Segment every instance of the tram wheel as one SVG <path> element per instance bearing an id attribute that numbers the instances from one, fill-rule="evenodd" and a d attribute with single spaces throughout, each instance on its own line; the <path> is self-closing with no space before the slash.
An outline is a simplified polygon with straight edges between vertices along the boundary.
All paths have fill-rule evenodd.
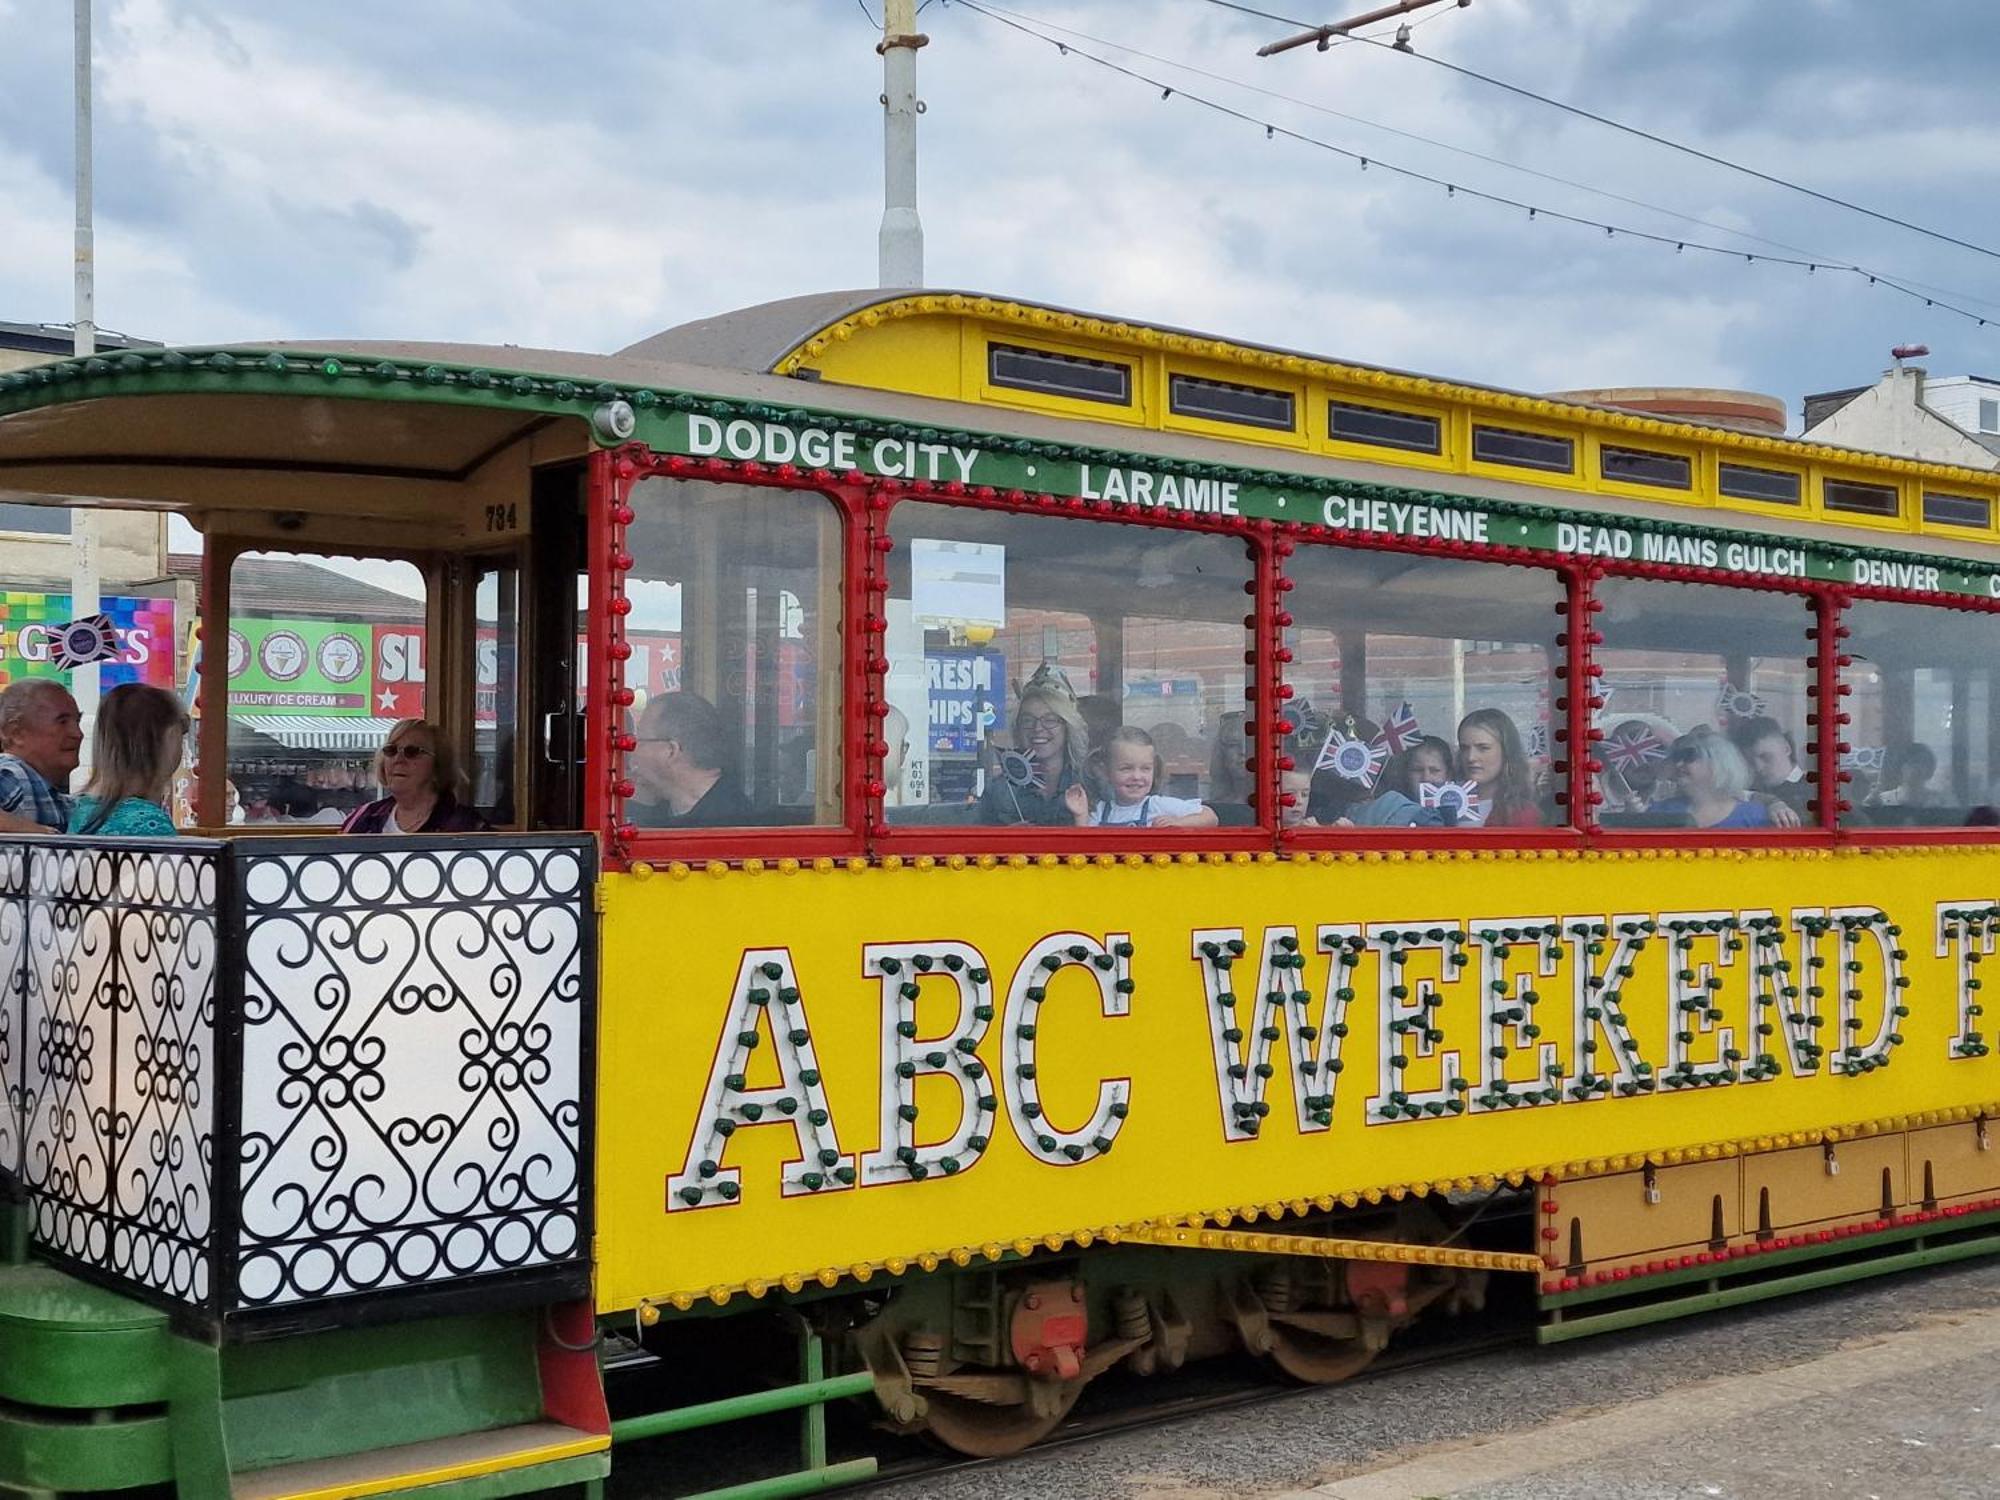
<path id="1" fill-rule="evenodd" d="M 1013 1455 L 1046 1438 L 1068 1417 L 1086 1382 L 1074 1379 L 1032 1394 L 1040 1398 L 1000 1404 L 934 1389 L 925 1392 L 928 1409 L 923 1423 L 926 1434 L 945 1448 L 968 1457 L 989 1458 Z"/>
<path id="2" fill-rule="evenodd" d="M 1347 1330 L 1358 1321 L 1350 1314 L 1341 1312 L 1274 1314 L 1270 1321 L 1267 1357 L 1286 1377 L 1303 1384 L 1331 1384 L 1350 1378 L 1368 1366 L 1379 1351 L 1369 1345 L 1357 1329 Z"/>

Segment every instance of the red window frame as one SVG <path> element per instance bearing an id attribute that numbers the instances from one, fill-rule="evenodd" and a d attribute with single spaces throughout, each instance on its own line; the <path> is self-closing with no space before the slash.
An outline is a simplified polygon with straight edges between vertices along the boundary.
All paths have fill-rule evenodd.
<path id="1" fill-rule="evenodd" d="M 880 754 L 872 744 L 868 785 L 870 846 L 886 854 L 928 857 L 999 855 L 1146 856 L 1170 860 L 1181 854 L 1270 852 L 1273 846 L 1272 810 L 1276 775 L 1259 735 L 1246 735 L 1256 824 L 1232 828 L 1155 830 L 964 825 L 928 827 L 890 825 L 884 818 Z M 1231 523 L 1198 516 L 1153 513 L 1125 505 L 927 481 L 875 481 L 869 505 L 872 525 L 871 561 L 882 564 L 869 574 L 869 618 L 880 621 L 888 582 L 885 562 L 895 546 L 888 527 L 893 508 L 900 500 L 948 500 L 966 507 L 1032 515 L 1069 517 L 1096 524 L 1136 525 L 1177 532 L 1204 531 L 1244 544 L 1244 589 L 1250 606 L 1243 621 L 1249 683 L 1244 704 L 1246 729 L 1260 721 L 1266 700 L 1264 685 L 1274 679 L 1275 632 L 1259 631 L 1258 622 L 1269 618 L 1272 522 Z M 880 702 L 887 661 L 870 660 L 871 708 Z"/>
<path id="2" fill-rule="evenodd" d="M 1829 763 L 1837 768 L 1837 753 L 1821 729 L 1823 706 L 1831 697 L 1828 679 L 1830 657 L 1829 610 L 1837 593 L 1825 584 L 1793 579 L 1750 579 L 1724 570 L 1654 563 L 1594 560 L 1579 571 L 1584 594 L 1580 614 L 1594 622 L 1577 644 L 1585 651 L 1605 643 L 1593 620 L 1603 605 L 1595 596 L 1595 584 L 1609 577 L 1712 585 L 1763 593 L 1781 593 L 1804 597 L 1815 602 L 1814 623 L 1807 627 L 1801 641 L 1812 648 L 1815 667 L 1808 684 L 1807 739 L 1800 748 L 1802 756 L 1813 758 L 1818 818 L 1793 829 L 1610 829 L 1598 823 L 1595 811 L 1603 796 L 1595 788 L 1595 777 L 1605 769 L 1594 750 L 1604 731 L 1587 721 L 1572 731 L 1591 745 L 1591 752 L 1579 766 L 1583 781 L 1572 793 L 1587 810 L 1586 830 L 1594 845 L 1610 848 L 1765 847 L 1829 847 L 1834 840 L 1835 782 L 1828 779 Z M 1592 662 L 1586 666 L 1593 686 L 1602 669 Z M 1588 704 L 1592 711 L 1604 705 L 1593 691 Z"/>
<path id="3" fill-rule="evenodd" d="M 660 863 L 855 857 L 864 852 L 864 738 L 857 703 L 873 708 L 859 646 L 871 622 L 863 593 L 852 581 L 872 577 L 868 565 L 867 483 L 860 476 L 755 463 L 658 455 L 637 446 L 594 455 L 591 465 L 587 544 L 589 555 L 588 677 L 585 824 L 603 832 L 606 861 L 619 868 L 634 862 Z M 838 824 L 743 829 L 661 830 L 639 828 L 618 816 L 634 789 L 622 762 L 635 743 L 621 722 L 636 696 L 622 679 L 632 648 L 624 638 L 625 580 L 634 560 L 626 549 L 626 527 L 634 518 L 629 499 L 636 484 L 652 476 L 819 493 L 836 507 L 841 527 L 841 682 L 842 818 Z"/>
<path id="4" fill-rule="evenodd" d="M 1578 708 L 1572 684 L 1584 677 L 1569 617 L 1575 606 L 1578 570 L 1530 549 L 1483 543 L 1428 544 L 1404 538 L 1342 535 L 1322 525 L 1301 526 L 1275 543 L 1280 568 L 1279 593 L 1290 594 L 1294 581 L 1283 573 L 1283 559 L 1295 555 L 1299 543 L 1345 551 L 1392 552 L 1424 557 L 1527 567 L 1555 576 L 1564 591 L 1555 608 L 1562 625 L 1556 639 L 1565 649 L 1565 660 L 1555 670 L 1557 692 L 1552 696 L 1551 773 L 1560 779 L 1554 800 L 1569 817 L 1564 823 L 1532 828 L 1469 828 L 1445 830 L 1396 830 L 1391 837 L 1381 828 L 1291 827 L 1279 829 L 1280 850 L 1307 851 L 1389 847 L 1399 850 L 1468 849 L 1557 849 L 1582 847 L 1584 831 L 1575 825 L 1576 784 L 1567 747 L 1575 741 Z M 1281 742 L 1293 727 L 1288 723 L 1278 727 L 1273 753 L 1281 769 L 1292 769 Z M 1273 637 L 1293 623 L 1289 610 L 1278 611 Z M 1281 685 L 1280 694 L 1290 699 L 1289 685 Z M 1581 708 L 1586 724 L 1589 709 Z"/>
<path id="5" fill-rule="evenodd" d="M 1323 525 L 1155 513 L 1130 504 L 929 481 L 660 454 L 633 445 L 592 455 L 589 477 L 585 822 L 604 836 L 606 865 L 880 858 L 955 865 L 999 859 L 1107 863 L 1140 859 L 1163 863 L 1363 849 L 1396 854 L 1433 850 L 1909 847 L 2000 843 L 2000 828 L 1860 828 L 1840 825 L 1849 775 L 1838 767 L 1847 723 L 1843 607 L 1855 598 L 2000 614 L 2000 601 L 1796 579 L 1751 579 L 1719 569 L 1602 559 L 1562 560 L 1527 547 L 1345 535 Z M 1245 705 L 1256 824 L 1238 828 L 1145 831 L 1045 828 L 895 827 L 884 819 L 885 615 L 890 510 L 904 498 L 1230 536 L 1255 553 L 1245 579 L 1250 682 Z M 1457 830 L 1413 837 L 1387 837 L 1381 829 L 1284 829 L 1277 819 L 1292 687 L 1284 671 L 1282 632 L 1292 622 L 1283 602 L 1292 585 L 1282 564 L 1301 542 L 1539 567 L 1564 580 L 1559 681 L 1552 770 L 1566 779 L 1557 795 L 1571 821 L 1552 828 Z M 843 818 L 837 826 L 645 831 L 613 820 L 627 789 L 622 760 L 631 744 L 617 717 L 632 699 L 623 682 L 624 578 L 632 559 L 623 551 L 632 485 L 653 476 L 819 492 L 838 508 L 842 527 Z M 1610 575 L 1800 594 L 1816 602 L 1810 636 L 1816 655 L 1803 753 L 1816 758 L 1820 808 L 1818 823 L 1794 830 L 1604 829 L 1595 818 L 1598 680 L 1595 584 Z"/>
<path id="6" fill-rule="evenodd" d="M 1841 671 L 1853 663 L 1845 644 L 1851 635 L 1843 616 L 1834 629 L 1823 633 L 1822 681 L 1828 685 L 1826 700 L 1836 703 L 1836 736 L 1825 738 L 1826 755 L 1841 795 L 1831 800 L 1836 816 L 1855 811 L 1843 788 L 1852 781 L 1852 773 L 1838 768 L 1838 756 L 1852 748 L 1844 733 L 1850 718 L 1844 701 L 1851 695 L 1851 685 L 1842 679 Z M 1895 847 L 2000 843 L 2000 827 L 1869 827 L 1840 825 L 1835 831 L 1836 842 L 1860 846 Z M 1934 594 L 1913 590 L 1838 585 L 1828 592 L 1843 611 L 1850 602 L 1863 601 L 1911 604 L 1938 610 L 1985 614 L 2000 614 L 2000 600 Z"/>

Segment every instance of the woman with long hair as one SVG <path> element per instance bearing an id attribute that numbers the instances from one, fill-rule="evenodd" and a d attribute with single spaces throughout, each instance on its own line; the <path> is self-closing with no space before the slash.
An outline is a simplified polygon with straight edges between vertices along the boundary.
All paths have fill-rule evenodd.
<path id="1" fill-rule="evenodd" d="M 343 833 L 452 833 L 485 831 L 488 825 L 478 813 L 458 800 L 464 783 L 450 742 L 430 720 L 408 717 L 395 723 L 375 761 L 375 778 L 389 795 L 359 807 L 345 821 Z"/>
<path id="2" fill-rule="evenodd" d="M 1540 827 L 1543 819 L 1534 802 L 1533 777 L 1519 731 L 1507 713 L 1487 707 L 1473 711 L 1462 720 L 1457 730 L 1459 778 L 1476 784 L 1478 801 L 1474 814 L 1484 827 Z"/>
<path id="3" fill-rule="evenodd" d="M 167 689 L 140 683 L 124 683 L 109 690 L 100 701 L 94 730 L 91 773 L 82 793 L 74 800 L 68 824 L 69 833 L 121 836 L 173 837 L 177 831 L 164 805 L 181 758 L 189 719 L 179 699 Z"/>
<path id="4" fill-rule="evenodd" d="M 1075 694 L 1061 668 L 1044 663 L 1021 689 L 1013 723 L 1011 748 L 988 745 L 981 756 L 987 779 L 979 804 L 979 822 L 998 825 L 1074 826 L 1079 808 L 1087 813 L 1090 799 L 1084 772 L 1090 751 L 1090 735 Z"/>

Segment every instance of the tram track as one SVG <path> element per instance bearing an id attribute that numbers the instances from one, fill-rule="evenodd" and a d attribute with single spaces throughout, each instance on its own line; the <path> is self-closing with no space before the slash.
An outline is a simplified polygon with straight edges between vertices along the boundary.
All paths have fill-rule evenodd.
<path id="1" fill-rule="evenodd" d="M 888 1493 L 900 1485 L 995 1471 L 1013 1462 L 1181 1421 L 1272 1405 L 1330 1387 L 1291 1382 L 1248 1355 L 1211 1359 L 1169 1374 L 1141 1377 L 1113 1372 L 1092 1385 L 1071 1417 L 1051 1435 L 1020 1453 L 995 1457 L 965 1457 L 931 1448 L 922 1438 L 896 1436 L 876 1430 L 852 1408 L 829 1408 L 829 1458 L 838 1461 L 875 1454 L 881 1463 L 875 1475 L 840 1490 L 855 1497 Z M 668 1500 L 694 1489 L 753 1483 L 757 1473 L 770 1471 L 773 1452 L 789 1452 L 796 1442 L 796 1422 L 766 1418 L 729 1434 L 711 1433 L 698 1458 L 687 1443 L 643 1443 L 621 1452 L 607 1492 L 615 1500 Z M 1340 1384 L 1357 1385 L 1533 1342 L 1532 1312 L 1525 1302 L 1406 1329 L 1378 1359 Z"/>

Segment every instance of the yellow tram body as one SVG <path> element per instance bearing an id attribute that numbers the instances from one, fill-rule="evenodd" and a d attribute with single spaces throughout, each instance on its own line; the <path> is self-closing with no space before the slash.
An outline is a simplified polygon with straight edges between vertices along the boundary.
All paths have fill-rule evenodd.
<path id="1" fill-rule="evenodd" d="M 815 871 L 658 871 L 607 877 L 597 1301 L 601 1310 L 709 1301 L 971 1260 L 1003 1249 L 1086 1246 L 1156 1220 L 1263 1224 L 1355 1202 L 1705 1163 L 1692 1217 L 1685 1192 L 1669 1190 L 1649 1254 L 1707 1244 L 1718 1191 L 1728 1240 L 1756 1234 L 1760 1186 L 1806 1147 L 1819 1177 L 1827 1142 L 1853 1153 L 1827 1193 L 1791 1192 L 1772 1229 L 1880 1216 L 1885 1168 L 1896 1207 L 1930 1198 L 1946 1204 L 2000 1192 L 2000 1171 L 1973 1122 L 2000 1111 L 1992 1059 L 1955 1057 L 1962 943 L 1938 941 L 1941 911 L 1988 906 L 2000 864 L 1988 851 L 1440 851 L 1323 853 L 1262 861 L 1076 863 Z M 1914 996 L 1892 1067 L 1860 1076 L 1780 1074 L 1764 1082 L 1389 1121 L 1369 1118 L 1385 1036 L 1371 1019 L 1381 982 L 1379 951 L 1358 965 L 1331 1128 L 1303 1134 L 1293 1114 L 1284 1046 L 1267 1095 L 1276 1107 L 1257 1138 L 1229 1141 L 1195 931 L 1226 928 L 1247 938 L 1253 962 L 1266 930 L 1311 936 L 1319 926 L 1431 928 L 1472 913 L 1468 926 L 1777 911 L 1806 906 L 1881 908 L 1905 930 L 1907 993 L 1888 988 L 1882 953 L 1863 951 L 1866 1024 L 1872 1033 L 1895 994 Z M 1054 981 L 1041 1027 L 1042 1088 L 1050 1118 L 1072 1129 L 1089 1119 L 1105 1079 L 1130 1079 L 1130 1112 L 1104 1158 L 1055 1168 L 1029 1154 L 1004 1124 L 977 1163 L 959 1173 L 796 1200 L 782 1197 L 780 1169 L 800 1152 L 792 1127 L 779 1119 L 732 1136 L 727 1162 L 743 1174 L 740 1201 L 685 1214 L 663 1214 L 663 1185 L 684 1167 L 747 947 L 787 949 L 843 1149 L 864 1153 L 879 1144 L 885 1022 L 879 980 L 863 972 L 864 943 L 956 939 L 991 961 L 999 989 L 1023 955 L 1052 932 L 1131 936 L 1131 1011 L 1107 1018 L 1086 975 Z M 1628 1015 L 1641 1053 L 1664 1058 L 1671 1021 L 1667 946 L 1656 940 L 1635 962 Z M 1539 975 L 1547 1045 L 1574 1076 L 1576 947 L 1564 941 L 1561 960 Z M 1444 989 L 1443 1044 L 1473 1070 L 1481 1020 L 1476 965 Z M 1746 1039 L 1752 1027 L 1748 949 L 1722 968 L 1721 1029 Z M 941 1081 L 935 1101 L 920 1094 L 926 1134 L 940 1140 L 958 1126 L 958 1095 Z M 947 992 L 918 1004 L 923 1037 L 947 1033 L 956 1007 Z M 729 933 L 727 940 L 659 952 L 660 932 Z M 1536 1053 L 1515 1049 L 1505 1065 L 1517 1088 L 1536 1084 Z M 1329 960 L 1314 953 L 1304 970 L 1318 1015 Z M 1503 972 L 1536 974 L 1539 962 L 1517 942 Z M 1719 1058 L 1718 1036 L 1705 1028 L 1698 1060 Z M 1698 962 L 1717 966 L 1722 944 L 1708 936 Z M 981 1054 L 1001 1066 L 997 1035 Z"/>

